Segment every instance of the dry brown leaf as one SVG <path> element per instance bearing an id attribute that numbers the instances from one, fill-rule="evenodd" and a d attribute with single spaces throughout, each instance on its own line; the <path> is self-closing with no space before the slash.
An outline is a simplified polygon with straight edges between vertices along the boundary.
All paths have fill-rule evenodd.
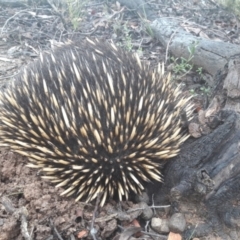
<path id="1" fill-rule="evenodd" d="M 136 227 L 141 227 L 137 219 L 134 219 L 132 222 L 132 224 Z"/>
<path id="2" fill-rule="evenodd" d="M 176 233 L 170 232 L 168 236 L 168 240 L 182 240 L 182 236 L 180 234 Z"/>
<path id="3" fill-rule="evenodd" d="M 87 230 L 83 230 L 79 232 L 77 236 L 79 239 L 82 238 L 87 237 L 89 233 L 89 231 Z"/>
<path id="4" fill-rule="evenodd" d="M 139 221 L 136 219 L 134 219 L 131 224 L 135 226 L 133 227 L 140 228 L 141 228 Z M 140 232 L 135 233 L 134 236 L 138 238 L 139 237 L 143 234 L 139 231 Z"/>

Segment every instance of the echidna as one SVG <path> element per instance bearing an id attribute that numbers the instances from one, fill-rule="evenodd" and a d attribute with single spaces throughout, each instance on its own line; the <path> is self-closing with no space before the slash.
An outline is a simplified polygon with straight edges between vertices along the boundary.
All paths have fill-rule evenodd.
<path id="1" fill-rule="evenodd" d="M 179 87 L 175 88 L 170 79 L 170 75 L 165 75 L 161 65 L 155 70 L 151 70 L 148 64 L 142 64 L 138 56 L 124 51 L 109 43 L 103 43 L 97 40 L 87 40 L 81 43 L 68 42 L 56 47 L 52 51 L 41 54 L 39 59 L 33 62 L 23 69 L 7 89 L 0 94 L 0 145 L 9 147 L 14 151 L 29 158 L 29 167 L 42 169 L 44 179 L 48 179 L 59 187 L 66 188 L 62 195 L 70 196 L 75 193 L 77 201 L 85 198 L 87 202 L 96 198 L 98 193 L 102 192 L 101 205 L 105 203 L 106 199 L 115 195 L 121 200 L 123 196 L 127 199 L 130 192 L 141 193 L 144 188 L 142 183 L 154 180 L 161 181 L 160 167 L 164 160 L 172 157 L 178 154 L 181 145 L 189 136 L 181 130 L 181 114 L 183 110 L 188 117 L 192 109 L 187 97 L 184 97 Z"/>

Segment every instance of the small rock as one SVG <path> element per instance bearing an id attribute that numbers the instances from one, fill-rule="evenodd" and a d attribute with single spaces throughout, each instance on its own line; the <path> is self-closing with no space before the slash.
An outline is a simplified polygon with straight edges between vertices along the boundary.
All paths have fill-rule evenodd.
<path id="1" fill-rule="evenodd" d="M 169 226 L 168 224 L 170 231 L 171 231 L 175 233 L 181 233 L 185 230 L 186 226 L 186 221 L 184 215 L 181 213 L 176 213 L 172 215 L 169 221 Z"/>
<path id="2" fill-rule="evenodd" d="M 151 222 L 151 226 L 153 230 L 159 233 L 167 233 L 169 232 L 168 221 L 165 219 L 158 218 L 154 217 L 155 218 L 152 218 Z"/>
<path id="3" fill-rule="evenodd" d="M 149 202 L 149 197 L 146 192 L 144 192 L 140 195 L 136 195 L 135 199 L 137 203 L 138 202 L 145 202 L 147 205 Z"/>
<path id="4" fill-rule="evenodd" d="M 144 202 L 140 202 L 139 205 L 143 210 L 142 211 L 141 217 L 145 220 L 146 220 L 146 221 L 151 219 L 153 216 L 153 212 L 151 208 Z"/>

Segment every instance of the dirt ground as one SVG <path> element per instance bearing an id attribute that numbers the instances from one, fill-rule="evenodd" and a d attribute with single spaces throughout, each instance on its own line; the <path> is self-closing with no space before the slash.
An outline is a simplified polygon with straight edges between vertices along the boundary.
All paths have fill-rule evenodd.
<path id="1" fill-rule="evenodd" d="M 0 219 L 0 240 L 23 239 L 72 239 L 131 239 L 154 239 L 175 239 L 169 233 L 159 234 L 151 230 L 148 226 L 148 219 L 144 218 L 140 203 L 127 202 L 119 203 L 110 200 L 101 210 L 93 204 L 88 204 L 80 202 L 76 203 L 72 197 L 60 197 L 61 189 L 57 189 L 52 185 L 42 180 L 39 172 L 26 167 L 27 159 L 11 152 L 6 149 L 1 149 L 0 160 L 0 196 L 1 200 Z M 21 66 L 26 64 L 38 56 L 40 52 L 51 48 L 51 41 L 64 41 L 68 39 L 79 41 L 86 37 L 99 37 L 104 40 L 113 42 L 129 51 L 138 52 L 143 61 L 148 61 L 153 65 L 164 60 L 166 51 L 151 35 L 148 29 L 139 16 L 135 14 L 117 2 L 96 1 L 85 1 L 77 15 L 72 9 L 69 13 L 64 4 L 47 4 L 24 7 L 0 6 L 0 83 L 3 90 L 8 81 L 18 72 Z M 223 41 L 240 44 L 239 25 L 239 20 L 234 14 L 218 6 L 211 1 L 202 2 L 193 0 L 183 1 L 169 1 L 159 0 L 150 2 L 158 17 L 179 18 L 182 22 L 182 27 L 193 34 L 218 41 Z M 195 94 L 196 108 L 202 108 L 208 97 L 211 88 L 208 84 L 209 75 L 203 72 L 199 75 L 196 67 L 185 73 L 180 71 L 181 81 L 185 84 L 186 90 Z M 169 57 L 167 65 L 169 70 L 177 72 L 174 63 L 174 59 Z M 94 230 L 98 231 L 93 238 L 89 232 Z M 148 234 L 141 233 L 139 227 L 148 231 Z M 218 239 L 211 237 L 205 237 L 204 239 Z M 140 210 L 128 211 L 138 207 Z M 122 230 L 129 228 L 129 233 Z"/>

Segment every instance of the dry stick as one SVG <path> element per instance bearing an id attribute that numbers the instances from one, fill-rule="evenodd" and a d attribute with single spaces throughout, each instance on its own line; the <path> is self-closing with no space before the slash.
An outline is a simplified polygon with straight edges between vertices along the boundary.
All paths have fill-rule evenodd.
<path id="1" fill-rule="evenodd" d="M 94 229 L 95 218 L 96 220 L 96 215 L 100 201 L 100 197 L 101 197 L 103 193 L 101 192 L 102 193 L 98 193 L 96 202 L 93 214 L 91 225 L 90 229 L 90 233 L 92 236 L 94 240 L 97 240 L 96 235 L 95 237 L 96 231 L 95 227 Z"/>
<path id="2" fill-rule="evenodd" d="M 21 232 L 23 236 L 26 240 L 30 240 L 32 239 L 30 234 L 28 233 L 28 229 L 27 218 L 25 214 L 21 214 Z"/>
<path id="3" fill-rule="evenodd" d="M 63 24 L 64 29 L 67 30 L 67 25 L 65 20 L 61 13 L 59 12 L 57 8 L 51 1 L 47 0 L 48 4 L 52 7 L 55 12 L 56 15 L 59 16 Z"/>
<path id="4" fill-rule="evenodd" d="M 168 52 L 169 46 L 174 36 L 179 28 L 177 28 L 173 33 L 170 38 L 167 44 L 166 49 L 165 62 L 166 65 L 168 57 Z"/>
<path id="5" fill-rule="evenodd" d="M 152 205 L 154 206 L 148 206 L 148 208 L 152 208 L 157 209 L 155 208 L 159 209 L 164 208 L 168 208 L 172 205 L 168 205 L 156 206 Z M 144 210 L 146 208 L 135 208 L 127 210 L 127 213 L 129 213 L 140 210 Z"/>
<path id="6" fill-rule="evenodd" d="M 161 237 L 161 239 L 166 239 L 166 240 L 169 238 L 165 235 L 152 233 L 144 231 L 141 231 L 141 233 L 145 234 L 153 238 L 154 239 L 153 237 Z"/>
<path id="7" fill-rule="evenodd" d="M 5 208 L 5 209 L 8 213 L 12 214 L 16 211 L 16 207 L 15 209 L 11 202 L 9 198 L 5 196 L 3 196 L 1 200 L 2 203 Z"/>
<path id="8" fill-rule="evenodd" d="M 11 214 L 15 216 L 16 218 L 21 220 L 21 232 L 23 237 L 27 240 L 31 240 L 32 239 L 30 234 L 28 232 L 28 228 L 27 217 L 28 213 L 26 208 L 24 207 L 18 208 L 18 209 L 14 207 L 12 203 L 8 197 L 4 196 L 3 196 L 1 200 L 2 203 L 5 208 L 6 211 Z"/>
<path id="9" fill-rule="evenodd" d="M 2 35 L 5 28 L 9 21 L 14 18 L 19 14 L 23 12 L 29 12 L 25 10 L 22 10 L 16 13 L 11 17 L 7 19 L 2 28 L 0 35 Z"/>
<path id="10" fill-rule="evenodd" d="M 50 223 L 54 233 L 56 234 L 59 240 L 63 240 L 63 239 L 57 230 L 54 224 L 53 223 L 52 219 L 50 219 Z"/>

